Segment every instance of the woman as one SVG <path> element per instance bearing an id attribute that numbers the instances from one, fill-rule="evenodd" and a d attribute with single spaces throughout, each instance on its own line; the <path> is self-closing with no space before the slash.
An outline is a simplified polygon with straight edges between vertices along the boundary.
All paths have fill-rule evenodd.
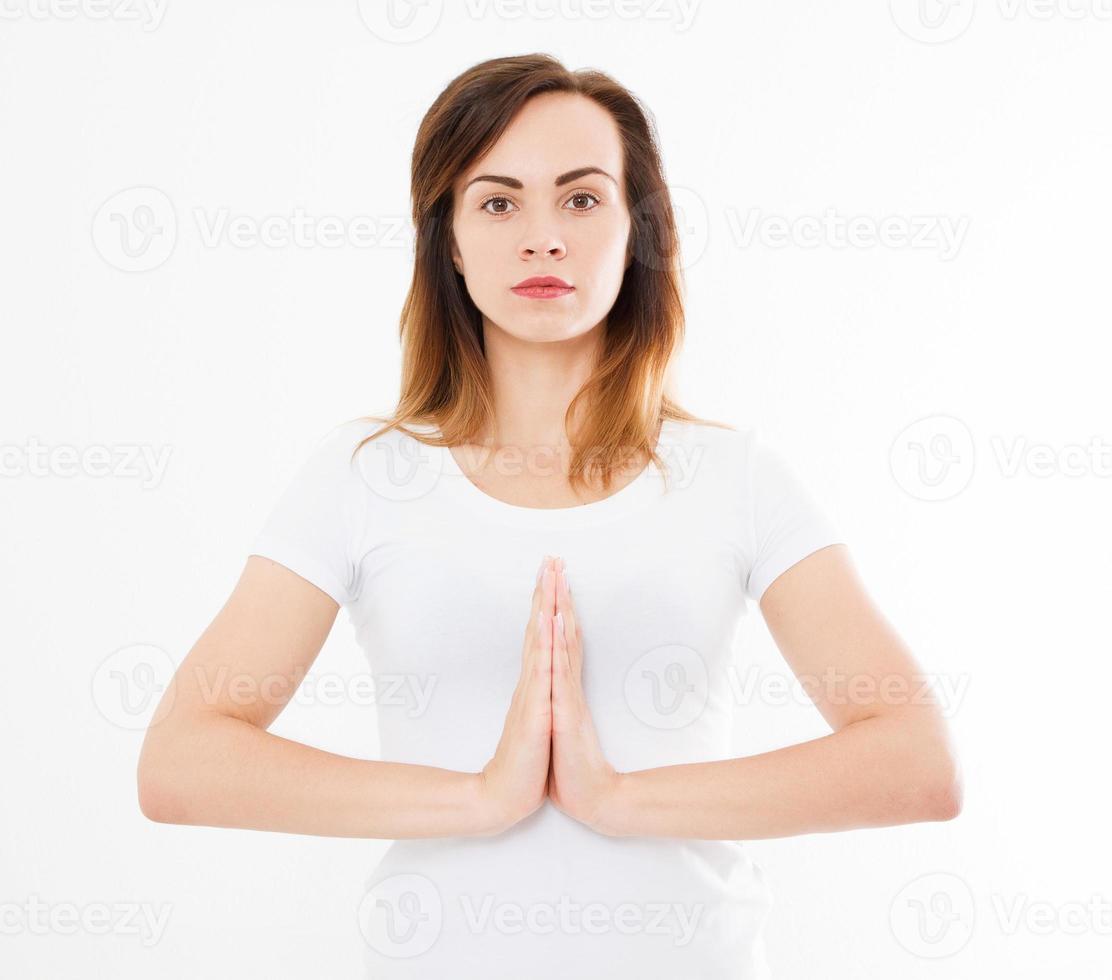
<path id="1" fill-rule="evenodd" d="M 959 769 L 939 710 L 924 699 L 856 695 L 852 680 L 913 680 L 916 662 L 865 593 L 835 528 L 783 459 L 751 432 L 690 416 L 666 392 L 683 329 L 676 232 L 652 125 L 634 96 L 601 72 L 569 72 L 550 56 L 534 55 L 484 61 L 453 80 L 423 118 L 411 163 L 416 270 L 402 316 L 403 380 L 394 417 L 355 419 L 329 435 L 306 462 L 261 529 L 234 593 L 179 670 L 160 723 L 148 732 L 139 771 L 142 812 L 158 821 L 395 840 L 371 875 L 358 914 L 370 977 L 613 977 L 765 977 L 762 933 L 770 893 L 740 840 L 952 818 L 960 809 Z M 378 705 L 382 761 L 341 757 L 266 732 L 313 662 L 342 604 L 385 696 Z M 731 758 L 730 646 L 750 598 L 797 675 L 845 678 L 846 685 L 810 690 L 832 734 L 750 758 Z M 245 699 L 210 681 L 221 672 L 259 682 L 260 697 Z"/>

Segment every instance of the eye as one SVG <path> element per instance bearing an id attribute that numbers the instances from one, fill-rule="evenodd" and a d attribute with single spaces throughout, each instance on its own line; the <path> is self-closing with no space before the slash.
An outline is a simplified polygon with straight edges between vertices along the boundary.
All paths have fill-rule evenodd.
<path id="1" fill-rule="evenodd" d="M 601 203 L 601 199 L 594 193 L 589 191 L 581 190 L 574 193 L 569 199 L 569 203 L 583 199 L 591 199 L 596 203 L 590 207 L 586 207 L 580 208 L 574 207 L 569 210 L 585 212 L 595 209 Z"/>
<path id="2" fill-rule="evenodd" d="M 516 205 L 507 196 L 500 194 L 495 194 L 484 199 L 477 207 L 492 215 L 502 215 L 511 213 L 511 209 L 516 209 Z M 579 212 L 589 212 L 599 206 L 602 202 L 601 198 L 592 191 L 581 190 L 573 193 L 568 200 L 568 204 L 584 201 L 594 201 L 590 207 L 572 207 L 568 210 Z M 496 205 L 493 209 L 488 205 Z"/>
<path id="3" fill-rule="evenodd" d="M 496 202 L 505 202 L 507 205 L 512 203 L 508 198 L 503 195 L 492 195 L 481 202 L 479 208 L 490 214 L 508 214 L 509 210 L 498 210 L 492 211 L 486 207 L 488 204 Z"/>

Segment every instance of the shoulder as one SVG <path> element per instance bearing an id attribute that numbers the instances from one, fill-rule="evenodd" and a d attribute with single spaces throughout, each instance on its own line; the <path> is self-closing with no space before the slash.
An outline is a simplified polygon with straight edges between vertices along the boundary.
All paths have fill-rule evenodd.
<path id="1" fill-rule="evenodd" d="M 734 469 L 735 476 L 740 470 L 743 475 L 750 476 L 765 469 L 791 465 L 781 446 L 761 429 L 752 424 L 727 423 L 729 427 L 701 422 L 684 422 L 671 423 L 672 444 L 688 453 L 705 455 L 709 460 Z"/>
<path id="2" fill-rule="evenodd" d="M 663 448 L 670 456 L 669 463 L 689 473 L 705 472 L 710 479 L 734 481 L 749 462 L 750 448 L 757 435 L 753 428 L 729 423 L 719 425 L 706 422 L 685 420 L 668 422 L 668 438 L 663 441 Z"/>
<path id="3" fill-rule="evenodd" d="M 407 423 L 402 427 L 392 427 L 380 418 L 362 417 L 336 425 L 320 442 L 318 451 L 324 459 L 324 465 L 338 478 L 350 484 L 362 505 L 386 505 L 411 502 L 426 497 L 436 484 L 448 453 L 441 447 L 422 441 L 422 437 L 435 438 L 438 433 L 436 426 L 423 423 Z"/>
<path id="4" fill-rule="evenodd" d="M 394 458 L 414 455 L 412 447 L 421 445 L 408 433 L 392 427 L 378 418 L 361 417 L 341 422 L 320 433 L 309 453 L 309 462 L 319 468 L 323 468 L 338 476 L 343 472 L 354 477 L 380 466 L 384 457 Z"/>
<path id="5" fill-rule="evenodd" d="M 377 438 L 384 438 L 395 433 L 382 431 L 386 429 L 386 423 L 367 417 L 360 417 L 341 422 L 322 432 L 317 443 L 317 449 L 327 449 L 338 454 L 346 448 L 350 454 L 370 437 L 382 432 Z"/>
<path id="6" fill-rule="evenodd" d="M 771 507 L 784 509 L 795 503 L 806 505 L 807 488 L 801 476 L 801 470 L 777 441 L 752 424 L 731 424 L 730 428 L 698 422 L 680 422 L 672 425 L 667 443 L 669 469 L 682 486 L 700 486 L 702 493 L 721 497 L 730 506 L 745 511 L 749 520 L 760 519 L 759 513 Z"/>
<path id="7" fill-rule="evenodd" d="M 706 421 L 668 420 L 666 424 L 670 441 L 691 445 L 702 445 L 720 452 L 736 451 L 739 446 L 743 446 L 757 431 L 750 425 L 745 425 L 724 420 L 712 422 Z"/>

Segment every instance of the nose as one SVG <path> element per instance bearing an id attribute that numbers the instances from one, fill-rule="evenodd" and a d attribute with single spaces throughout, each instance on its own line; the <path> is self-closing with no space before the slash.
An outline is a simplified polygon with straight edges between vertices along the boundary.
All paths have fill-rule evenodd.
<path id="1" fill-rule="evenodd" d="M 538 253 L 551 258 L 563 258 L 566 253 L 565 247 L 559 238 L 549 235 L 534 235 L 522 242 L 519 248 L 521 258 L 532 258 Z"/>

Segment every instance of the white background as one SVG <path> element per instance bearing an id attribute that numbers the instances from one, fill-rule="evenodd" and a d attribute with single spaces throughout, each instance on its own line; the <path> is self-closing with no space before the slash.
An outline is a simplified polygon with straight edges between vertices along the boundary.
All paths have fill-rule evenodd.
<path id="1" fill-rule="evenodd" d="M 776 978 L 1107 976 L 1112 952 L 1107 776 L 1112 440 L 1108 377 L 1112 2 L 880 3 L 456 3 L 394 8 L 396 28 L 372 4 L 176 3 L 156 7 L 6 0 L 0 25 L 0 254 L 4 365 L 0 529 L 5 620 L 0 732 L 5 750 L 0 808 L 0 975 L 70 977 L 351 977 L 360 974 L 359 887 L 387 843 L 153 824 L 137 808 L 134 764 L 159 687 L 228 597 L 262 517 L 314 442 L 341 420 L 392 408 L 398 376 L 397 318 L 410 277 L 409 156 L 419 118 L 450 77 L 483 58 L 541 50 L 613 74 L 653 110 L 684 233 L 689 331 L 679 374 L 681 402 L 695 413 L 758 428 L 788 456 L 843 530 L 871 593 L 948 696 L 965 772 L 965 810 L 956 821 L 753 842 L 777 901 L 766 932 Z M 270 730 L 338 753 L 375 758 L 374 707 L 343 699 L 292 703 Z M 738 754 L 768 750 L 829 731 L 809 703 L 765 696 L 739 706 Z M 381 235 L 370 245 L 236 240 L 219 221 L 280 228 L 298 213 Z M 356 676 L 364 666 L 343 612 L 312 673 Z M 759 616 L 747 621 L 748 657 L 768 678 L 787 674 Z M 47 453 L 104 448 L 107 476 L 94 458 L 69 470 L 62 455 L 35 471 L 33 441 Z M 131 257 L 122 248 L 120 216 L 130 220 Z"/>

